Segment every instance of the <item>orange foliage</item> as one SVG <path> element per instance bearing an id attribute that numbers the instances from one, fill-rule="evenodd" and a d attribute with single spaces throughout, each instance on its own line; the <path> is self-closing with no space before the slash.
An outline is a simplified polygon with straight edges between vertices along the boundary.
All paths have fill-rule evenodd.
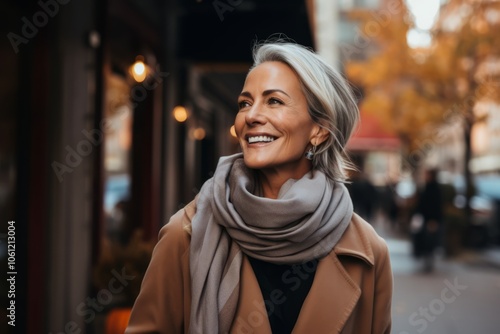
<path id="1" fill-rule="evenodd" d="M 431 47 L 427 49 L 412 49 L 407 45 L 406 35 L 412 23 L 408 21 L 409 14 L 405 6 L 401 4 L 402 9 L 397 15 L 393 15 L 389 23 L 381 29 L 379 34 L 370 37 L 378 44 L 378 52 L 370 56 L 364 61 L 349 61 L 346 66 L 346 74 L 351 81 L 363 88 L 365 95 L 360 107 L 366 112 L 375 115 L 389 128 L 413 143 L 423 140 L 433 131 L 423 131 L 423 129 L 434 127 L 446 121 L 445 116 L 450 109 L 464 115 L 466 120 L 473 122 L 472 102 L 485 97 L 499 101 L 500 61 L 500 1 L 485 1 L 451 0 L 441 9 L 440 14 L 432 33 L 433 38 Z M 360 21 L 360 28 L 370 20 L 373 13 L 359 11 L 350 16 Z"/>

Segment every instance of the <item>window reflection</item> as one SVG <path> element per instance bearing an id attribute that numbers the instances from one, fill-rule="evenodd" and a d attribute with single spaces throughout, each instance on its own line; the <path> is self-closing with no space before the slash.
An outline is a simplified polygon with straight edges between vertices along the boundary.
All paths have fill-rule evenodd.
<path id="1" fill-rule="evenodd" d="M 104 210 L 106 219 L 105 228 L 106 236 L 112 241 L 116 241 L 122 243 L 126 242 L 126 221 L 129 216 L 129 208 L 131 177 L 130 176 L 130 160 L 132 133 L 132 107 L 129 96 L 131 87 L 127 83 L 125 79 L 115 74 L 111 74 L 107 82 L 105 113 L 106 127 L 106 132 L 104 150 Z"/>

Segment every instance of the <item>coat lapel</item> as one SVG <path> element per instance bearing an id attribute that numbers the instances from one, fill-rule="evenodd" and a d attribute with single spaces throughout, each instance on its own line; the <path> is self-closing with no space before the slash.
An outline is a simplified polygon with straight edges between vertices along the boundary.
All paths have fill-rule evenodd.
<path id="1" fill-rule="evenodd" d="M 354 257 L 362 260 L 368 265 L 372 266 L 374 262 L 374 256 L 369 242 L 363 231 L 359 226 L 360 217 L 354 214 L 351 223 L 336 246 L 329 255 L 320 261 L 317 270 L 311 290 L 305 300 L 295 326 L 293 333 L 341 333 L 346 323 L 356 306 L 361 294 L 361 289 L 358 284 L 349 274 L 344 267 L 338 256 Z"/>
<path id="2" fill-rule="evenodd" d="M 359 286 L 351 279 L 345 270 L 334 252 L 332 252 L 319 263 L 313 284 L 309 293 L 305 300 L 295 326 L 293 333 L 340 333 L 346 322 L 356 305 L 361 293 Z"/>
<path id="3" fill-rule="evenodd" d="M 245 255 L 243 257 L 240 282 L 240 293 L 236 312 L 230 333 L 271 334 L 271 329 L 262 294 L 259 284 L 248 259 Z"/>

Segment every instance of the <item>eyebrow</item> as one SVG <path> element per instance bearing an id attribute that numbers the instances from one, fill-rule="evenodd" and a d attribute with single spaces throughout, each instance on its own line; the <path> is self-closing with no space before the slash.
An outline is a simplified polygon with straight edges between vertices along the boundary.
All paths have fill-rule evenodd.
<path id="1" fill-rule="evenodd" d="M 279 92 L 289 97 L 290 97 L 287 93 L 282 90 L 278 89 L 268 89 L 270 90 L 266 90 L 261 94 L 264 96 L 266 96 L 272 94 L 276 92 Z M 245 91 L 240 93 L 240 96 L 245 96 L 251 98 L 252 98 L 252 94 L 249 92 Z"/>

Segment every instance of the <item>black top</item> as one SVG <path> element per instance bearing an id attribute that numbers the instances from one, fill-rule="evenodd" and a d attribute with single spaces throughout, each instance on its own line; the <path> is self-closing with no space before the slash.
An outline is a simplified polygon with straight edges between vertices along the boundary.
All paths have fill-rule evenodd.
<path id="1" fill-rule="evenodd" d="M 303 303 L 312 285 L 318 262 L 316 259 L 302 263 L 290 265 L 279 265 L 266 262 L 253 258 L 249 257 L 249 259 L 259 284 L 263 297 L 271 328 L 273 334 L 278 334 L 291 333 L 297 320 L 299 314 Z"/>

